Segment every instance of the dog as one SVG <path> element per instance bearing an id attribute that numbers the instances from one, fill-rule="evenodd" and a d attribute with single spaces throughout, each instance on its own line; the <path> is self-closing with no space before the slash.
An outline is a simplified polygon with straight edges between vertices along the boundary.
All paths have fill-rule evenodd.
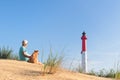
<path id="1" fill-rule="evenodd" d="M 38 61 L 38 57 L 39 51 L 38 50 L 34 50 L 33 55 L 32 53 L 31 57 L 28 62 L 38 64 L 42 65 L 42 63 Z"/>

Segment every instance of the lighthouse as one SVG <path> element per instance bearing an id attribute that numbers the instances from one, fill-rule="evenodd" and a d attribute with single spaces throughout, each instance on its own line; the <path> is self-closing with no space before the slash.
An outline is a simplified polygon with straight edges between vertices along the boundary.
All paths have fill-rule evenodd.
<path id="1" fill-rule="evenodd" d="M 81 39 L 82 41 L 82 49 L 81 53 L 82 57 L 82 64 L 81 62 L 83 73 L 87 73 L 87 37 L 85 32 L 83 32 L 82 35 Z"/>

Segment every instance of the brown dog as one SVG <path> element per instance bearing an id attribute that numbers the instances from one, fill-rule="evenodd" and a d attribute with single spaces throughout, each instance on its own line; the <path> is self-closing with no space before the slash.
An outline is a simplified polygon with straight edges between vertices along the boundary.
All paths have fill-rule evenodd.
<path id="1" fill-rule="evenodd" d="M 39 51 L 38 50 L 34 50 L 33 55 L 32 53 L 30 60 L 29 58 L 29 62 L 34 63 L 38 63 L 38 57 Z"/>
<path id="2" fill-rule="evenodd" d="M 39 51 L 38 50 L 34 50 L 33 55 L 32 53 L 31 57 L 28 62 L 32 63 L 41 64 L 43 64 L 38 61 L 38 57 Z"/>

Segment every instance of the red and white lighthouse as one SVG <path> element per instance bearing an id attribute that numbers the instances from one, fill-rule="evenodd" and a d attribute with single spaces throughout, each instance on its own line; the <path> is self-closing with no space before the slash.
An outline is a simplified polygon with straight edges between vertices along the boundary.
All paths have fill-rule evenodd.
<path id="1" fill-rule="evenodd" d="M 82 35 L 81 40 L 82 38 L 82 49 L 81 53 L 82 57 L 82 67 L 83 73 L 87 73 L 87 37 L 85 32 L 83 32 Z"/>

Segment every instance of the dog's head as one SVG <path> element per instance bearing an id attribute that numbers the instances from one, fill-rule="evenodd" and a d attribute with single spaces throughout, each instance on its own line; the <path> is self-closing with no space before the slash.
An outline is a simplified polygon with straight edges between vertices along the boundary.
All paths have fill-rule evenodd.
<path id="1" fill-rule="evenodd" d="M 38 50 L 34 50 L 33 54 L 32 55 L 32 56 L 37 57 L 39 53 L 39 51 Z"/>
<path id="2" fill-rule="evenodd" d="M 36 54 L 39 54 L 39 50 L 34 50 L 35 55 Z"/>

